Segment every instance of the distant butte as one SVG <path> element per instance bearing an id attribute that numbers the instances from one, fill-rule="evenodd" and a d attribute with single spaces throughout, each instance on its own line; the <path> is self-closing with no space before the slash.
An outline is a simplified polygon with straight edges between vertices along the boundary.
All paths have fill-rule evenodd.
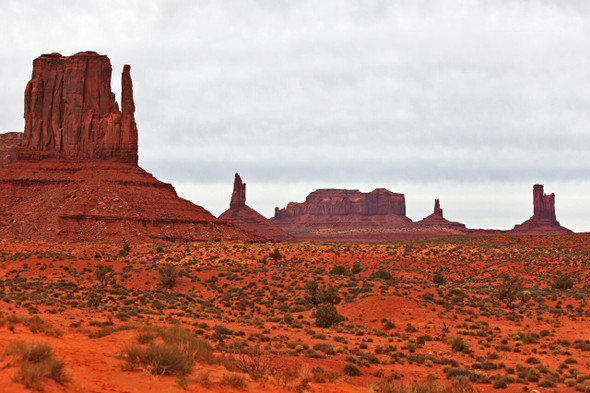
<path id="1" fill-rule="evenodd" d="M 434 212 L 430 215 L 423 219 L 415 223 L 415 225 L 422 226 L 438 227 L 447 228 L 453 228 L 459 230 L 465 230 L 466 226 L 462 223 L 449 221 L 443 217 L 443 211 L 440 205 L 439 199 L 435 199 L 434 208 Z"/>
<path id="2" fill-rule="evenodd" d="M 536 183 L 533 187 L 533 216 L 522 224 L 516 226 L 508 233 L 512 235 L 532 234 L 533 235 L 546 235 L 572 233 L 569 229 L 562 227 L 556 219 L 555 208 L 555 197 L 554 192 L 548 195 L 544 194 L 544 186 Z"/>
<path id="3" fill-rule="evenodd" d="M 253 209 L 246 205 L 246 184 L 242 182 L 241 177 L 236 172 L 235 176 L 233 190 L 230 202 L 230 208 L 219 216 L 219 219 L 232 223 L 248 231 L 267 238 L 280 241 L 295 241 L 295 238 L 273 224 L 266 218 Z"/>
<path id="4" fill-rule="evenodd" d="M 122 104 L 120 109 L 110 88 L 111 66 L 109 59 L 94 52 L 82 52 L 68 58 L 56 53 L 41 56 L 34 60 L 32 77 L 25 90 L 25 131 L 16 153 L 17 160 L 0 168 L 0 237 L 39 240 L 110 241 L 142 241 L 159 240 L 174 241 L 229 240 L 260 241 L 264 239 L 216 218 L 205 209 L 179 197 L 171 185 L 159 181 L 138 166 L 137 137 L 130 67 L 125 65 L 122 75 Z"/>
<path id="5" fill-rule="evenodd" d="M 357 190 L 335 189 L 320 189 L 309 194 L 303 203 L 290 202 L 284 209 L 275 208 L 275 216 L 270 220 L 275 224 L 298 239 L 305 241 L 361 241 L 384 240 L 401 237 L 406 239 L 410 233 L 406 230 L 411 227 L 412 222 L 406 215 L 405 198 L 403 194 L 394 193 L 383 188 L 378 188 L 371 192 L 364 193 Z M 402 232 L 392 234 L 392 230 Z"/>

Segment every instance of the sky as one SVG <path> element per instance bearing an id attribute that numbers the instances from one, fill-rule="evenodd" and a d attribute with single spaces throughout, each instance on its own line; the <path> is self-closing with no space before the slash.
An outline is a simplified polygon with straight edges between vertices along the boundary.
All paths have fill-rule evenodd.
<path id="1" fill-rule="evenodd" d="M 140 166 L 161 180 L 172 184 L 180 195 L 218 215 L 228 208 L 235 172 L 247 183 L 247 204 L 268 217 L 291 201 L 303 202 L 308 194 L 318 188 L 347 188 L 368 192 L 380 186 L 406 195 L 407 216 L 416 221 L 432 213 L 434 198 L 439 198 L 446 217 L 472 228 L 509 229 L 532 216 L 532 186 L 536 183 L 544 184 L 546 193 L 556 193 L 556 215 L 561 224 L 577 232 L 590 230 L 590 2 L 583 0 L 448 0 L 444 1 L 314 0 L 141 0 L 135 1 L 3 0 L 0 10 L 0 132 L 23 131 L 23 96 L 36 56 L 54 51 L 68 56 L 87 49 L 109 56 L 113 67 L 112 88 L 119 100 L 122 65 L 131 64 L 139 139 Z"/>

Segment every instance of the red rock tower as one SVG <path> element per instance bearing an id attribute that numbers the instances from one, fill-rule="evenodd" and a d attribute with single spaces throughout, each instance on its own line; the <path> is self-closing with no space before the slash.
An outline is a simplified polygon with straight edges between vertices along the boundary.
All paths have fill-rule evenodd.
<path id="1" fill-rule="evenodd" d="M 246 205 L 246 185 L 237 172 L 234 179 L 233 190 L 230 203 L 230 208 L 220 215 L 219 219 L 232 223 L 246 230 L 270 240 L 287 241 L 293 241 L 296 239 L 272 223 L 266 218 L 253 209 Z"/>
<path id="2" fill-rule="evenodd" d="M 440 204 L 439 199 L 435 199 L 434 208 L 434 212 L 433 214 L 437 216 L 443 217 L 443 211 L 440 207 Z"/>
<path id="3" fill-rule="evenodd" d="M 235 174 L 234 185 L 230 203 L 230 208 L 236 208 L 245 205 L 246 199 L 246 184 L 242 182 L 241 178 L 238 173 Z"/>
<path id="4" fill-rule="evenodd" d="M 59 159 L 78 160 L 110 159 L 121 162 L 137 164 L 138 156 L 138 138 L 134 115 L 135 111 L 129 65 L 125 65 L 122 75 L 121 111 L 111 90 L 111 65 L 108 57 L 94 52 L 81 52 L 73 56 L 65 57 L 57 53 L 43 55 L 34 60 L 32 77 L 25 90 L 25 127 L 23 140 L 17 154 L 18 159 L 25 160 Z"/>
<path id="5" fill-rule="evenodd" d="M 533 218 L 543 218 L 555 221 L 556 220 L 555 209 L 555 196 L 554 192 L 549 195 L 544 194 L 544 186 L 536 183 L 533 187 L 533 197 L 534 211 Z"/>

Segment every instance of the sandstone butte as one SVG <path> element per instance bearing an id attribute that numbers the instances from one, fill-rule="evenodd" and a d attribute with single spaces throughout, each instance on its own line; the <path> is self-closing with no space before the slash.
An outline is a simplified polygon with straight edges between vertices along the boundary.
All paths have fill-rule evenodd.
<path id="1" fill-rule="evenodd" d="M 232 223 L 248 231 L 270 239 L 281 241 L 295 241 L 295 237 L 287 233 L 272 223 L 258 212 L 246 205 L 246 184 L 242 182 L 241 177 L 236 172 L 234 180 L 234 184 L 230 202 L 230 208 L 220 215 L 219 219 Z"/>
<path id="2" fill-rule="evenodd" d="M 363 193 L 356 190 L 322 189 L 311 192 L 303 203 L 289 203 L 286 208 L 275 208 L 275 215 L 270 221 L 301 241 L 333 241 L 338 242 L 361 241 L 382 241 L 421 238 L 473 235 L 477 236 L 494 235 L 546 235 L 572 233 L 569 229 L 563 228 L 555 218 L 554 195 L 543 195 L 543 186 L 535 184 L 533 192 L 534 215 L 524 223 L 509 231 L 466 228 L 464 224 L 445 219 L 438 199 L 435 200 L 434 211 L 431 215 L 417 222 L 412 222 L 406 215 L 404 195 L 390 192 L 382 187 L 368 193 Z"/>
<path id="3" fill-rule="evenodd" d="M 378 188 L 371 192 L 365 193 L 356 190 L 334 189 L 320 189 L 309 194 L 303 203 L 290 202 L 284 209 L 275 208 L 275 215 L 270 221 L 295 237 L 299 240 L 320 241 L 356 241 L 387 240 L 391 238 L 391 230 L 403 229 L 402 237 L 407 237 L 407 229 L 411 227 L 412 222 L 406 215 L 405 198 L 403 194 L 394 193 L 383 188 Z"/>
<path id="4" fill-rule="evenodd" d="M 533 187 L 533 216 L 523 223 L 515 226 L 509 233 L 513 235 L 530 234 L 541 235 L 564 234 L 573 232 L 569 229 L 562 227 L 556 219 L 555 208 L 555 197 L 554 192 L 548 195 L 544 194 L 544 186 L 536 183 Z"/>
<path id="5" fill-rule="evenodd" d="M 179 197 L 171 185 L 159 181 L 137 165 L 138 155 L 138 137 L 134 114 L 135 110 L 129 65 L 125 65 L 122 74 L 122 89 L 120 110 L 111 89 L 111 65 L 108 57 L 94 52 L 82 52 L 67 58 L 56 53 L 41 56 L 34 60 L 32 77 L 25 90 L 25 130 L 16 154 L 17 160 L 0 168 L 0 237 L 41 240 L 110 241 L 154 241 L 235 240 L 258 241 L 263 239 L 216 218 L 205 209 Z"/>

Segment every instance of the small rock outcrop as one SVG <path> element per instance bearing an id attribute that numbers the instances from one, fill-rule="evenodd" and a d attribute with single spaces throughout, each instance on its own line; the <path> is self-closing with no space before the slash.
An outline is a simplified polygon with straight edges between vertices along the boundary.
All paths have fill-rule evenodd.
<path id="1" fill-rule="evenodd" d="M 6 133 L 0 134 L 0 167 L 7 165 L 16 160 L 17 156 L 17 149 L 22 140 L 23 133 L 17 132 L 10 132 Z"/>
<path id="2" fill-rule="evenodd" d="M 552 193 L 548 195 L 544 194 L 544 186 L 536 183 L 533 187 L 533 216 L 522 224 L 516 226 L 507 233 L 514 235 L 522 235 L 526 234 L 539 235 L 546 235 L 572 233 L 569 229 L 562 227 L 556 219 L 555 208 L 555 194 Z"/>
<path id="3" fill-rule="evenodd" d="M 434 212 L 430 215 L 423 219 L 415 223 L 415 225 L 420 226 L 434 227 L 447 228 L 452 228 L 458 230 L 462 230 L 467 228 L 463 223 L 449 221 L 443 217 L 443 210 L 440 206 L 439 199 L 435 199 L 434 208 Z"/>
<path id="4" fill-rule="evenodd" d="M 246 184 L 242 182 L 241 177 L 236 172 L 235 176 L 233 190 L 230 202 L 230 208 L 219 216 L 219 219 L 232 223 L 250 232 L 266 238 L 281 241 L 293 241 L 296 239 L 272 223 L 266 218 L 253 209 L 246 205 Z"/>
<path id="5" fill-rule="evenodd" d="M 25 127 L 23 140 L 18 152 L 18 158 L 24 160 L 37 160 L 51 158 L 66 160 L 81 160 L 110 159 L 127 163 L 137 163 L 138 157 L 137 153 L 138 137 L 134 115 L 135 111 L 129 65 L 125 65 L 122 74 L 121 111 L 115 99 L 115 95 L 111 90 L 111 65 L 108 57 L 94 52 L 81 52 L 73 56 L 65 57 L 57 53 L 43 55 L 34 60 L 32 77 L 25 89 Z"/>

